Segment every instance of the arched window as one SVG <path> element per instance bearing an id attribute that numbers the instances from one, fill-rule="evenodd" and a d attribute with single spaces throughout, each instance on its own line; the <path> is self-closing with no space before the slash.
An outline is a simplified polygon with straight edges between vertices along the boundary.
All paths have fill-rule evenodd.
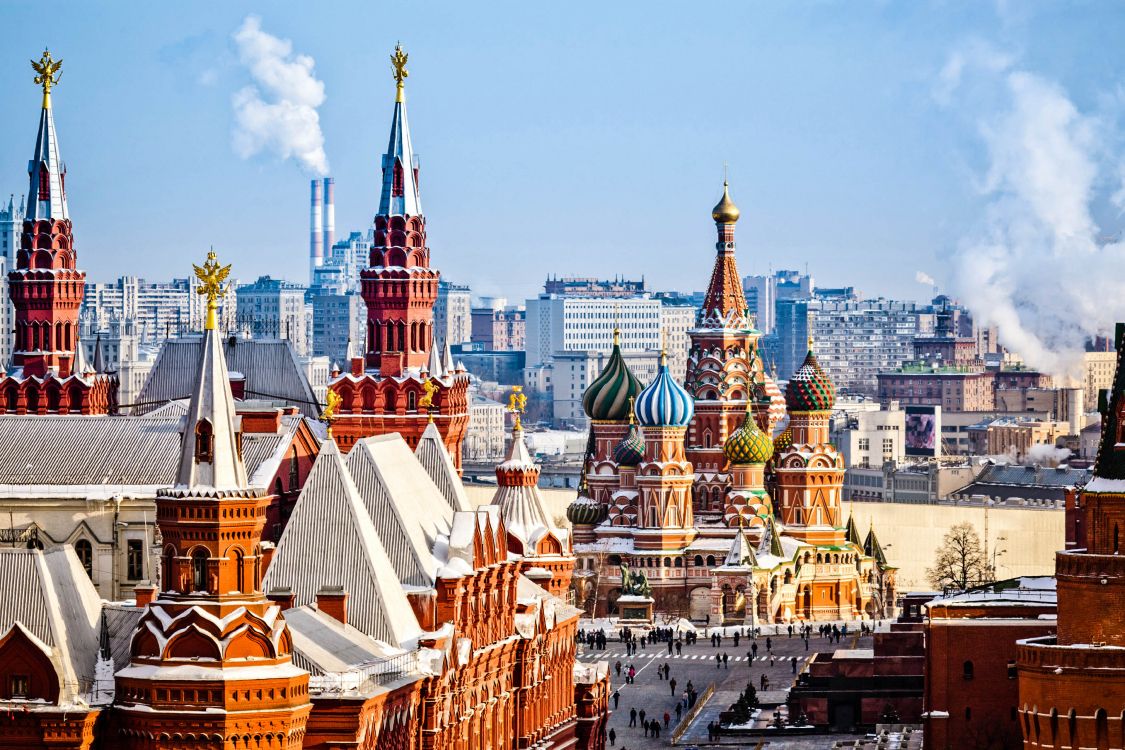
<path id="1" fill-rule="evenodd" d="M 237 549 L 232 550 L 231 560 L 235 567 L 236 587 L 239 592 L 245 592 L 245 575 L 244 556 L 241 550 Z"/>
<path id="2" fill-rule="evenodd" d="M 209 555 L 206 550 L 199 549 L 194 552 L 192 556 L 193 586 L 193 591 L 207 591 L 207 563 Z"/>
<path id="3" fill-rule="evenodd" d="M 704 563 L 703 557 L 700 555 L 695 555 L 693 562 L 694 566 L 698 567 L 702 567 Z"/>
<path id="4" fill-rule="evenodd" d="M 172 546 L 167 546 L 164 551 L 162 569 L 162 575 L 163 581 L 162 590 L 168 591 L 172 589 L 174 581 L 173 569 L 174 549 Z"/>
<path id="5" fill-rule="evenodd" d="M 409 391 L 407 394 L 407 411 L 412 412 L 417 410 L 417 397 L 415 392 Z"/>
<path id="6" fill-rule="evenodd" d="M 396 408 L 394 392 L 390 390 L 387 390 L 384 395 L 384 413 L 389 414 L 395 414 Z"/>
<path id="7" fill-rule="evenodd" d="M 12 386 L 6 390 L 6 410 L 9 412 L 15 412 L 18 408 L 18 387 Z"/>
<path id="8" fill-rule="evenodd" d="M 37 388 L 32 387 L 27 389 L 26 393 L 27 407 L 27 411 L 30 413 L 34 413 L 38 411 L 39 401 L 39 393 Z"/>
<path id="9" fill-rule="evenodd" d="M 74 547 L 75 552 L 83 567 L 88 576 L 92 577 L 92 545 L 87 539 L 80 539 L 75 542 Z"/>
<path id="10" fill-rule="evenodd" d="M 710 567 L 714 567 L 716 563 L 715 564 L 715 560 L 714 556 L 707 556 L 706 561 L 707 566 Z"/>
<path id="11" fill-rule="evenodd" d="M 974 677 L 974 666 L 972 660 L 966 660 L 963 664 L 963 680 L 972 680 Z"/>
<path id="12" fill-rule="evenodd" d="M 213 461 L 214 438 L 212 424 L 206 419 L 202 419 L 196 424 L 195 437 L 196 442 L 195 451 L 195 458 L 196 462 L 205 462 L 209 463 Z"/>
<path id="13" fill-rule="evenodd" d="M 674 567 L 678 568 L 682 568 L 683 566 L 683 559 L 679 557 L 677 557 L 674 561 Z"/>
<path id="14" fill-rule="evenodd" d="M 671 567 L 671 558 L 667 557 L 665 557 L 663 563 L 665 568 L 666 567 Z"/>

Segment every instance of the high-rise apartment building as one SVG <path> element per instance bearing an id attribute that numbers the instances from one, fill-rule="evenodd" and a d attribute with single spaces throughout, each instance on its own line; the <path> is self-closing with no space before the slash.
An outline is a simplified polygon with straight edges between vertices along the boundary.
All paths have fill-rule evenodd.
<path id="1" fill-rule="evenodd" d="M 779 378 L 788 379 L 802 361 L 810 336 L 817 341 L 818 359 L 842 393 L 876 396 L 878 388 L 877 373 L 893 370 L 913 357 L 913 339 L 919 331 L 919 316 L 932 317 L 932 311 L 915 303 L 878 298 L 871 300 L 784 300 L 777 303 L 777 326 L 772 355 L 775 359 Z"/>
<path id="2" fill-rule="evenodd" d="M 434 338 L 443 344 L 455 346 L 469 342 L 472 337 L 472 315 L 471 292 L 469 287 L 441 280 L 438 287 L 438 294 L 434 307 Z"/>
<path id="3" fill-rule="evenodd" d="M 198 292 L 198 282 L 195 278 L 173 279 L 169 282 L 150 282 L 135 276 L 122 276 L 113 282 L 101 283 L 87 282 L 80 315 L 83 323 L 83 335 L 88 336 L 109 329 L 113 321 L 131 321 L 142 340 L 160 340 L 202 330 L 204 324 L 205 304 Z M 238 304 L 234 294 L 227 294 L 222 301 L 219 316 L 219 327 L 226 331 L 235 330 Z"/>
<path id="4" fill-rule="evenodd" d="M 472 308 L 471 314 L 472 332 L 472 342 L 479 344 L 487 351 L 518 351 L 526 349 L 526 308 L 502 305 L 498 306 Z"/>
<path id="5" fill-rule="evenodd" d="M 814 284 L 813 276 L 793 270 L 780 270 L 768 275 L 751 275 L 743 278 L 742 283 L 749 313 L 755 320 L 757 329 L 767 335 L 772 334 L 776 326 L 776 306 L 779 300 L 789 300 L 808 299 L 813 296 Z"/>
<path id="6" fill-rule="evenodd" d="M 309 354 L 308 328 L 305 298 L 306 288 L 302 285 L 262 275 L 255 283 L 241 285 L 236 288 L 238 310 L 237 323 L 238 329 L 255 338 L 289 339 L 298 355 L 304 356 Z"/>
<path id="7" fill-rule="evenodd" d="M 361 296 L 354 292 L 338 293 L 323 289 L 313 289 L 309 294 L 312 310 L 312 339 L 310 343 L 312 356 L 325 357 L 342 367 L 346 367 L 349 354 L 349 342 L 354 342 L 353 351 L 359 351 L 363 342 L 366 317 L 366 307 Z"/>

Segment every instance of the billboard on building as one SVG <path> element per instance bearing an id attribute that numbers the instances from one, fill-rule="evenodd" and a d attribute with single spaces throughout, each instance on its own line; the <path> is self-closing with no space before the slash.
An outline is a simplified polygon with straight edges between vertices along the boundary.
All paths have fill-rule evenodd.
<path id="1" fill-rule="evenodd" d="M 906 456 L 933 457 L 941 456 L 941 407 L 934 405 L 908 405 L 904 407 L 905 413 L 905 436 L 904 447 Z"/>

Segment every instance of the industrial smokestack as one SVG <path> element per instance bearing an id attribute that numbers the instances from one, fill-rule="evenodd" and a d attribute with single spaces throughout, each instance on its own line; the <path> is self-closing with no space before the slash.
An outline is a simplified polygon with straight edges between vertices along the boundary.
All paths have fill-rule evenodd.
<path id="1" fill-rule="evenodd" d="M 324 256 L 322 245 L 322 182 L 318 179 L 312 179 L 311 184 L 310 227 L 310 286 L 315 282 L 315 269 L 323 266 Z"/>
<path id="2" fill-rule="evenodd" d="M 335 216 L 334 197 L 334 178 L 329 177 L 323 179 L 324 197 L 324 216 L 323 235 L 323 257 L 329 257 L 334 243 Z"/>

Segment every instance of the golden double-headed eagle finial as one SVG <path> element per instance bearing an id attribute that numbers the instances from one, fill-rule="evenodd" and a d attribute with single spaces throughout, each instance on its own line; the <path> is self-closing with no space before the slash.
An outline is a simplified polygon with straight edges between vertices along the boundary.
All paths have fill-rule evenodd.
<path id="1" fill-rule="evenodd" d="M 45 49 L 41 58 L 38 62 L 31 60 L 31 65 L 37 74 L 34 79 L 35 84 L 42 86 L 43 90 L 43 109 L 50 108 L 50 89 L 60 81 L 62 60 L 53 60 L 49 50 Z"/>
<path id="2" fill-rule="evenodd" d="M 515 415 L 515 420 L 513 429 L 518 430 L 522 429 L 521 419 L 521 415 L 526 409 L 527 397 L 522 391 L 522 386 L 517 385 L 512 387 L 512 391 L 509 396 L 508 410 Z"/>
<path id="3" fill-rule="evenodd" d="M 408 53 L 404 52 L 400 44 L 396 44 L 395 51 L 390 57 L 393 69 L 393 73 L 396 83 L 396 102 L 404 102 L 404 81 L 410 75 L 406 68 L 408 57 Z"/>
<path id="4" fill-rule="evenodd" d="M 222 266 L 218 263 L 216 255 L 212 248 L 208 253 L 207 259 L 202 267 L 193 264 L 195 276 L 201 283 L 196 293 L 207 297 L 207 314 L 205 326 L 205 330 L 217 330 L 217 319 L 218 299 L 226 294 L 227 289 L 224 284 L 231 271 L 231 265 Z"/>

